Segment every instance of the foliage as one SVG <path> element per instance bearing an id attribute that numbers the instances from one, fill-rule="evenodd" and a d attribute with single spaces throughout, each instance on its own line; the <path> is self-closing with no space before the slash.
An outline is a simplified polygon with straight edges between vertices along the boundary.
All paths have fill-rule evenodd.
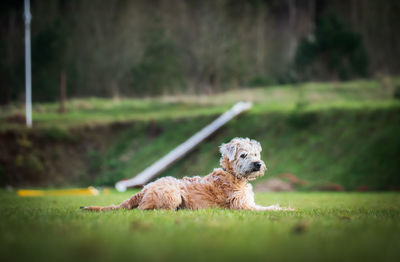
<path id="1" fill-rule="evenodd" d="M 122 1 L 118 0 L 74 1 L 54 0 L 50 1 L 32 1 L 32 29 L 33 91 L 34 101 L 56 101 L 59 97 L 59 77 L 61 69 L 66 71 L 68 97 L 103 97 L 150 96 L 156 94 L 194 93 L 213 94 L 230 89 L 234 90 L 247 85 L 292 84 L 295 80 L 348 79 L 383 72 L 393 75 L 399 73 L 400 34 L 397 35 L 399 6 L 396 0 L 357 2 L 327 0 L 325 4 L 311 1 L 246 0 L 194 1 Z M 24 100 L 24 44 L 23 1 L 3 1 L 0 18 L 0 104 Z M 315 41 L 305 40 L 300 43 L 296 60 L 298 75 L 294 74 L 293 66 L 294 52 L 301 38 L 310 34 L 316 26 Z M 335 14 L 339 19 L 320 18 L 330 12 Z M 350 28 L 361 31 L 363 37 L 353 32 Z M 343 21 L 351 22 L 350 26 L 344 25 Z M 369 55 L 365 56 L 364 44 Z"/>
<path id="2" fill-rule="evenodd" d="M 276 85 L 276 81 L 274 81 L 271 77 L 263 75 L 256 75 L 249 81 L 248 85 L 250 86 L 254 86 L 258 87 L 263 86 L 269 86 Z"/>
<path id="3" fill-rule="evenodd" d="M 179 52 L 173 42 L 162 32 L 155 32 L 151 37 L 146 47 L 142 58 L 139 63 L 134 66 L 132 70 L 132 87 L 136 94 L 149 94 L 156 95 L 166 93 L 173 93 L 184 84 L 183 69 L 179 55 Z"/>
<path id="4" fill-rule="evenodd" d="M 400 99 L 400 85 L 397 85 L 395 88 L 393 95 L 395 99 Z"/>
<path id="5" fill-rule="evenodd" d="M 73 140 L 72 136 L 71 135 L 68 131 L 67 129 L 60 128 L 54 127 L 50 127 L 52 128 L 45 129 L 43 132 L 43 133 L 46 138 L 47 139 L 51 141 L 69 141 Z"/>
<path id="6" fill-rule="evenodd" d="M 297 49 L 295 59 L 295 65 L 300 75 L 304 78 L 308 79 L 315 75 L 321 79 L 334 79 L 338 78 L 342 80 L 346 80 L 353 77 L 365 77 L 368 73 L 368 58 L 361 36 L 350 29 L 340 20 L 338 16 L 330 15 L 322 17 L 315 28 L 314 39 L 303 39 L 300 43 Z"/>
<path id="7" fill-rule="evenodd" d="M 60 76 L 61 71 L 65 69 L 64 54 L 66 52 L 67 42 L 67 34 L 66 27 L 63 21 L 59 19 L 38 33 L 32 41 L 32 72 L 33 100 L 46 101 L 51 101 L 58 97 Z"/>

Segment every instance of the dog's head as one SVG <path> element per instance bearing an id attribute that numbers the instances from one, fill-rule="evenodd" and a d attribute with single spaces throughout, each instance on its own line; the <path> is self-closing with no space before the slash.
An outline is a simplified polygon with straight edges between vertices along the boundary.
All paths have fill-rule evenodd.
<path id="1" fill-rule="evenodd" d="M 221 158 L 220 163 L 223 168 L 230 173 L 239 178 L 244 178 L 250 181 L 254 180 L 259 177 L 264 175 L 264 173 L 267 169 L 264 162 L 260 159 L 260 153 L 262 150 L 260 143 L 255 140 L 251 140 L 248 138 L 233 138 L 230 142 L 226 144 L 222 144 L 220 147 Z"/>

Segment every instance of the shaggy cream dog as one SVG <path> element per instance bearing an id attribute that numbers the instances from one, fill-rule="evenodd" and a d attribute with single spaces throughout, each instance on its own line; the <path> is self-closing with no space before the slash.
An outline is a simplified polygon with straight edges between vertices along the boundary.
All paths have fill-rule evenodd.
<path id="1" fill-rule="evenodd" d="M 254 195 L 251 184 L 249 182 L 259 177 L 263 176 L 266 169 L 265 163 L 260 159 L 261 146 L 259 142 L 245 138 L 234 138 L 229 143 L 220 145 L 221 160 L 220 161 L 222 168 L 215 169 L 212 173 L 204 177 L 185 177 L 181 180 L 171 177 L 167 177 L 161 178 L 147 185 L 138 193 L 116 206 L 101 207 L 97 206 L 81 207 L 85 210 L 100 211 L 119 209 L 132 209 L 136 208 L 144 210 L 153 209 L 167 209 L 171 210 L 186 209 L 195 209 L 221 207 L 230 209 L 253 210 L 261 211 L 270 210 L 293 210 L 289 208 L 282 208 L 276 205 L 266 207 L 258 205 L 254 202 Z"/>

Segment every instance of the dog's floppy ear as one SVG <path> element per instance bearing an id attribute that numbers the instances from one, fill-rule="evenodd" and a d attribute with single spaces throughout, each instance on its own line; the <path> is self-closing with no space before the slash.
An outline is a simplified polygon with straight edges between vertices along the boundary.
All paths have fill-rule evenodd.
<path id="1" fill-rule="evenodd" d="M 229 161 L 232 161 L 235 157 L 237 148 L 235 143 L 229 143 L 225 144 L 222 144 L 220 147 L 220 152 L 222 156 L 223 157 L 227 157 Z"/>
<path id="2" fill-rule="evenodd" d="M 257 141 L 253 139 L 250 140 L 253 146 L 260 152 L 262 151 L 262 149 L 261 144 Z"/>

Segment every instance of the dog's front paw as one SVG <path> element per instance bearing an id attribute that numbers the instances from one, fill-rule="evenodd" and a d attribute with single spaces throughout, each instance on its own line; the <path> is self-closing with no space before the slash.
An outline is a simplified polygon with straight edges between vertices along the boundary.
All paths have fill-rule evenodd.
<path id="1" fill-rule="evenodd" d="M 282 207 L 278 204 L 276 204 L 271 206 L 265 207 L 263 207 L 262 210 L 267 211 L 295 211 L 295 209 L 290 207 L 287 208 L 283 207 Z"/>

